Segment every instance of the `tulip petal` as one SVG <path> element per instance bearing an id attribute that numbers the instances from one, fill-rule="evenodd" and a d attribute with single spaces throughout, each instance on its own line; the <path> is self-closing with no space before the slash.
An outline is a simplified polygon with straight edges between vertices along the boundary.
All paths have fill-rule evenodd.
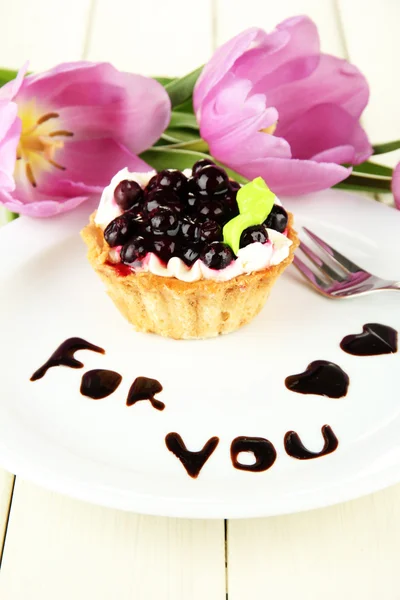
<path id="1" fill-rule="evenodd" d="M 51 217 L 72 210 L 89 199 L 89 196 L 76 196 L 69 199 L 62 196 L 59 197 L 53 196 L 49 199 L 45 196 L 42 197 L 40 201 L 34 202 L 27 204 L 22 201 L 15 198 L 12 195 L 0 190 L 0 203 L 6 208 L 11 211 L 19 214 L 31 217 Z"/>
<path id="2" fill-rule="evenodd" d="M 310 18 L 302 16 L 283 21 L 270 35 L 258 30 L 249 30 L 238 36 L 219 49 L 205 68 L 194 92 L 194 103 L 202 137 L 208 142 L 212 156 L 249 179 L 262 175 L 274 191 L 291 195 L 302 194 L 328 188 L 346 178 L 352 171 L 335 163 L 361 163 L 371 155 L 372 149 L 367 137 L 358 120 L 368 100 L 368 85 L 363 75 L 347 61 L 320 53 L 318 30 Z M 271 125 L 276 125 L 275 132 Z"/>
<path id="3" fill-rule="evenodd" d="M 342 107 L 334 104 L 318 104 L 299 116 L 296 120 L 289 123 L 280 120 L 275 134 L 284 138 L 289 142 L 294 158 L 305 159 L 312 159 L 322 153 L 324 157 L 330 156 L 325 152 L 338 146 L 353 146 L 353 152 L 351 157 L 346 153 L 346 162 L 353 164 L 359 164 L 367 159 L 372 153 L 372 148 L 364 131 L 356 118 L 347 113 Z"/>
<path id="4" fill-rule="evenodd" d="M 200 130 L 202 137 L 208 141 L 211 153 L 218 158 L 223 156 L 223 161 L 227 164 L 234 162 L 244 163 L 265 156 L 277 156 L 290 158 L 291 154 L 290 146 L 284 139 L 264 133 L 263 130 L 275 124 L 278 118 L 278 114 L 275 108 L 265 108 L 265 97 L 261 95 L 247 95 L 251 86 L 251 82 L 234 78 L 232 85 L 220 91 L 214 100 L 207 99 L 203 111 Z"/>
<path id="5" fill-rule="evenodd" d="M 16 153 L 21 130 L 21 122 L 17 115 L 17 106 L 14 102 L 0 101 L 0 188 L 7 191 L 12 191 L 15 187 L 15 183 L 13 175 L 16 159 Z"/>
<path id="6" fill-rule="evenodd" d="M 56 159 L 65 169 L 61 171 L 52 166 L 49 171 L 42 171 L 37 173 L 37 187 L 33 187 L 23 174 L 17 177 L 17 185 L 15 190 L 12 194 L 0 193 L 0 201 L 9 209 L 26 215 L 44 217 L 51 216 L 70 210 L 85 201 L 93 194 L 100 194 L 102 190 L 109 182 L 116 172 L 126 167 L 133 172 L 151 171 L 151 167 L 114 140 L 105 139 L 103 140 L 87 140 L 68 142 L 62 150 L 57 153 Z"/>
<path id="7" fill-rule="evenodd" d="M 264 42 L 257 47 L 247 51 L 236 61 L 233 71 L 238 77 L 244 77 L 250 79 L 255 84 L 261 80 L 260 90 L 264 91 L 285 83 L 290 83 L 294 80 L 308 76 L 318 65 L 320 54 L 320 45 L 318 31 L 314 22 L 308 16 L 299 16 L 285 20 L 277 26 L 276 30 L 266 36 Z"/>
<path id="8" fill-rule="evenodd" d="M 170 102 L 167 92 L 157 81 L 143 76 L 121 72 L 108 63 L 67 63 L 40 75 L 27 76 L 17 97 L 23 102 L 35 97 L 42 99 L 51 110 L 60 114 L 60 128 L 73 132 L 76 139 L 103 138 L 112 137 L 137 154 L 151 146 L 160 136 L 168 125 L 170 117 Z"/>
<path id="9" fill-rule="evenodd" d="M 8 82 L 0 88 L 0 101 L 9 101 L 13 100 L 19 91 L 23 83 L 23 81 L 29 65 L 29 62 L 26 62 L 19 70 L 15 79 Z"/>
<path id="10" fill-rule="evenodd" d="M 334 104 L 340 106 L 353 117 L 358 119 L 367 104 L 369 96 L 368 84 L 365 78 L 357 68 L 346 61 L 329 55 L 321 55 L 318 66 L 310 76 L 273 89 L 263 87 L 261 82 L 254 87 L 254 93 L 261 93 L 263 89 L 268 98 L 268 104 L 277 107 L 282 123 L 290 123 L 318 104 Z"/>
<path id="11" fill-rule="evenodd" d="M 349 176 L 351 172 L 351 168 L 347 168 L 331 163 L 320 163 L 306 160 L 273 158 L 266 158 L 264 159 L 258 159 L 244 165 L 230 165 L 235 170 L 247 178 L 252 179 L 258 176 L 263 177 L 273 191 L 278 194 L 292 196 L 300 195 L 326 189 L 342 181 Z"/>
<path id="12" fill-rule="evenodd" d="M 83 182 L 88 186 L 99 186 L 104 187 L 118 171 L 127 166 L 131 171 L 142 172 L 151 170 L 151 167 L 125 147 L 112 139 L 94 139 L 86 140 L 69 141 L 55 158 L 66 168 L 61 178 L 54 168 L 51 173 L 55 183 L 60 179 L 64 179 L 75 182 Z"/>
<path id="13" fill-rule="evenodd" d="M 211 59 L 204 68 L 196 84 L 193 95 L 193 103 L 196 113 L 201 107 L 202 103 L 210 91 L 214 89 L 220 81 L 231 68 L 235 62 L 243 53 L 260 39 L 264 39 L 266 35 L 262 29 L 254 27 L 244 31 L 227 42 L 218 48 Z"/>
<path id="14" fill-rule="evenodd" d="M 276 157 L 290 159 L 291 155 L 290 147 L 288 143 L 285 139 L 259 131 L 250 133 L 244 129 L 242 132 L 235 131 L 228 135 L 214 140 L 208 144 L 211 154 L 223 162 L 228 165 L 244 165 L 254 160 L 258 159 Z"/>
<path id="15" fill-rule="evenodd" d="M 204 106 L 202 115 L 200 133 L 204 139 L 220 138 L 235 131 L 237 135 L 245 128 L 248 137 L 252 131 L 256 132 L 275 124 L 278 118 L 278 114 L 275 108 L 266 108 L 264 95 L 251 95 L 251 81 L 241 80 L 230 74 L 222 90 L 212 99 L 208 99 Z"/>
<path id="16" fill-rule="evenodd" d="M 318 153 L 312 156 L 311 160 L 318 162 L 330 162 L 338 164 L 354 164 L 355 151 L 353 145 L 344 145 L 336 146 L 335 148 L 331 148 Z"/>
<path id="17" fill-rule="evenodd" d="M 400 210 L 400 163 L 398 163 L 393 172 L 392 181 L 392 194 L 393 192 L 396 207 Z"/>
<path id="18" fill-rule="evenodd" d="M 274 107 L 266 108 L 264 95 L 251 95 L 252 83 L 247 80 L 239 79 L 230 73 L 224 81 L 224 85 L 213 99 L 208 97 L 203 109 L 200 132 L 203 138 L 208 141 L 211 153 L 218 158 L 223 157 L 223 163 L 228 164 L 235 162 L 244 163 L 265 156 L 276 156 L 289 158 L 291 154 L 290 146 L 284 139 L 264 133 L 263 130 L 274 125 L 278 119 L 278 113 Z"/>

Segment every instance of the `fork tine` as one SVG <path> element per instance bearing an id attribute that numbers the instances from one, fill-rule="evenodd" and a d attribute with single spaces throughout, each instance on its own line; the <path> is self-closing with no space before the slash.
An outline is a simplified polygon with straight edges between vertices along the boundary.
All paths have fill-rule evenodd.
<path id="1" fill-rule="evenodd" d="M 304 230 L 319 248 L 321 252 L 325 254 L 325 256 L 330 258 L 333 263 L 334 264 L 352 273 L 360 272 L 364 272 L 366 271 L 355 263 L 354 263 L 320 238 L 306 227 L 303 227 Z"/>
<path id="2" fill-rule="evenodd" d="M 346 281 L 347 277 L 341 268 L 342 274 L 339 273 L 326 262 L 323 259 L 324 253 L 320 256 L 313 251 L 308 245 L 301 241 L 300 244 L 300 248 L 304 253 L 317 268 L 320 269 L 323 274 L 327 276 L 332 280 L 337 282 L 341 282 Z"/>
<path id="3" fill-rule="evenodd" d="M 330 286 L 330 284 L 323 280 L 306 265 L 296 254 L 293 259 L 293 263 L 301 273 L 317 290 L 325 292 Z"/>

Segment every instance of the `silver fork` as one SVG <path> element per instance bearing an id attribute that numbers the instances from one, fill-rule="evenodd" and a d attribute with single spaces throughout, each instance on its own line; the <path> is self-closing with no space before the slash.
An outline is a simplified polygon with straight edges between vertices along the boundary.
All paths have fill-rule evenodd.
<path id="1" fill-rule="evenodd" d="M 294 258 L 294 264 L 315 289 L 325 296 L 339 299 L 368 294 L 373 292 L 382 291 L 400 290 L 400 282 L 384 280 L 370 273 L 351 261 L 304 226 L 303 229 L 313 241 L 316 247 L 315 251 L 302 241 L 300 243 L 300 248 L 312 263 L 314 268 L 308 267 L 296 254 Z"/>

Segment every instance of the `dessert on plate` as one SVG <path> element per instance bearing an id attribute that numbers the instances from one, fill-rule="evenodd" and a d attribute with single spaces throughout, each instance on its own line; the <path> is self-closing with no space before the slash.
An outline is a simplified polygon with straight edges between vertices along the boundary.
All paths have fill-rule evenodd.
<path id="1" fill-rule="evenodd" d="M 119 310 L 138 331 L 149 332 L 177 339 L 192 339 L 207 338 L 234 331 L 252 320 L 261 310 L 275 281 L 291 262 L 298 243 L 292 217 L 260 177 L 242 186 L 229 179 L 225 171 L 210 160 L 202 159 L 191 169 L 141 173 L 131 173 L 125 169 L 116 174 L 103 192 L 99 206 L 81 235 L 88 247 L 89 262 L 105 284 L 109 295 Z"/>

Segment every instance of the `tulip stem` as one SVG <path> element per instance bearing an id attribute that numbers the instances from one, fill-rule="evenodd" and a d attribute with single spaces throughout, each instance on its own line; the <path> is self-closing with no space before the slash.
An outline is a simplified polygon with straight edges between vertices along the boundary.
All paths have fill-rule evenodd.
<path id="1" fill-rule="evenodd" d="M 199 130 L 199 126 L 195 117 L 194 114 L 183 112 L 172 111 L 171 115 L 171 119 L 168 128 L 180 129 L 178 128 L 192 129 L 198 132 Z"/>
<path id="2" fill-rule="evenodd" d="M 373 155 L 385 154 L 400 149 L 400 140 L 396 140 L 396 141 L 375 145 L 373 147 Z"/>
<path id="3" fill-rule="evenodd" d="M 204 153 L 208 153 L 209 149 L 208 145 L 205 141 L 200 138 L 195 139 L 188 141 L 181 141 L 177 143 L 173 143 L 168 145 L 168 149 L 171 150 L 177 149 L 184 150 L 194 151 Z"/>
<path id="4" fill-rule="evenodd" d="M 362 173 L 372 175 L 387 177 L 392 177 L 393 173 L 393 169 L 389 167 L 375 163 L 370 161 L 363 162 L 359 165 L 353 166 L 353 173 Z M 351 166 L 350 164 L 345 166 Z"/>
<path id="5" fill-rule="evenodd" d="M 332 187 L 342 189 L 354 191 L 361 191 L 378 194 L 391 192 L 391 177 L 378 177 L 368 176 L 368 174 L 363 174 L 353 173 L 343 181 Z"/>

